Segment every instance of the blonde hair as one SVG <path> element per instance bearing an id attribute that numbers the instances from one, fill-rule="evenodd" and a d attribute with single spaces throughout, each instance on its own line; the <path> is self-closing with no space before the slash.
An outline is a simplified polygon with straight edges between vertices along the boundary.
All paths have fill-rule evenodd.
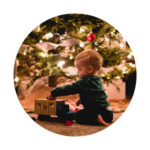
<path id="1" fill-rule="evenodd" d="M 88 49 L 89 50 L 85 50 L 79 53 L 76 57 L 75 62 L 76 64 L 76 61 L 79 61 L 87 65 L 89 65 L 93 66 L 95 70 L 100 70 L 100 69 L 102 66 L 103 62 L 102 58 L 100 54 L 94 50 Z"/>

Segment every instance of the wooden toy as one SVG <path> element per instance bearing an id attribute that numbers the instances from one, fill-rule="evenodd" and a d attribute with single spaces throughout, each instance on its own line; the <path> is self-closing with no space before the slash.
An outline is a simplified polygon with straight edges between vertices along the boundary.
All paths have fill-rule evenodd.
<path id="1" fill-rule="evenodd" d="M 38 100 L 35 100 L 34 110 L 36 114 L 40 115 L 44 115 L 52 117 L 58 117 L 64 110 L 65 100 L 62 99 L 56 100 L 40 99 L 36 99 Z"/>
<path id="2" fill-rule="evenodd" d="M 57 100 L 39 99 L 35 100 L 34 110 L 35 114 L 38 114 L 38 118 L 36 119 L 41 120 L 51 120 L 52 122 L 52 119 L 56 119 L 60 122 L 66 123 L 65 124 L 66 126 L 70 126 L 72 125 L 72 121 L 74 118 L 74 113 L 70 111 L 69 110 L 69 105 L 67 104 L 65 104 L 65 100 L 61 99 Z"/>

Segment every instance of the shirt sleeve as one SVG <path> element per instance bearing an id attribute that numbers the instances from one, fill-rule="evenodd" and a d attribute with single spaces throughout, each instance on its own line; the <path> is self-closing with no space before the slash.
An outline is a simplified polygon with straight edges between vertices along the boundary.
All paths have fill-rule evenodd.
<path id="1" fill-rule="evenodd" d="M 71 84 L 69 84 L 55 88 L 56 89 L 51 90 L 51 93 L 53 97 L 62 96 L 71 95 L 79 93 L 79 92 L 81 89 L 82 80 L 77 80 L 79 81 L 74 82 Z"/>

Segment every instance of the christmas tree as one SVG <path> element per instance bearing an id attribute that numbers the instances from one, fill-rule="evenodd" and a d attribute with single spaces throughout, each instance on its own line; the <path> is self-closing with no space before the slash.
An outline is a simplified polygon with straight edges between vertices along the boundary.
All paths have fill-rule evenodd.
<path id="1" fill-rule="evenodd" d="M 70 66 L 74 66 L 74 61 L 77 54 L 85 49 L 90 48 L 100 53 L 103 59 L 103 67 L 99 73 L 99 75 L 105 84 L 114 84 L 114 81 L 122 79 L 124 81 L 126 81 L 130 75 L 136 72 L 135 61 L 131 50 L 127 42 L 123 38 L 119 31 L 112 26 L 106 22 L 98 18 L 92 16 L 80 14 L 69 14 L 55 17 L 44 22 L 35 28 L 27 37 L 23 42 L 21 47 L 17 55 L 16 60 L 15 66 L 17 70 L 14 77 L 15 86 L 18 87 L 22 79 L 29 78 L 30 80 L 29 85 L 28 83 L 27 88 L 31 86 L 36 80 L 44 76 L 48 76 L 53 77 L 58 74 L 72 79 L 76 79 L 78 75 L 70 75 L 63 69 Z"/>

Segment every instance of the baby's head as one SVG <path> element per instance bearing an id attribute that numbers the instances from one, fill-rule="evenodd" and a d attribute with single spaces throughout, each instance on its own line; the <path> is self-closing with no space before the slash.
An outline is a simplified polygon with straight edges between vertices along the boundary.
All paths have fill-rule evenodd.
<path id="1" fill-rule="evenodd" d="M 102 66 L 103 61 L 102 58 L 99 53 L 94 50 L 88 49 L 90 50 L 85 50 L 79 53 L 76 58 L 75 60 L 75 64 L 78 70 L 79 77 L 82 77 L 88 75 L 97 75 L 98 72 Z"/>

